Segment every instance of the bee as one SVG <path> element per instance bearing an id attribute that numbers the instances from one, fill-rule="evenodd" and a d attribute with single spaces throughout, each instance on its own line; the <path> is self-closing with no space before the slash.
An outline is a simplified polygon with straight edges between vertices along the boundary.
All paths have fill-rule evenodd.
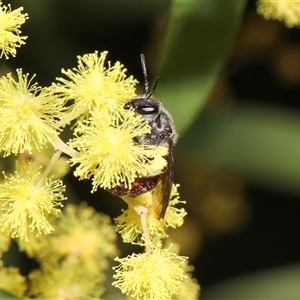
<path id="1" fill-rule="evenodd" d="M 174 168 L 173 149 L 178 137 L 171 114 L 165 109 L 160 101 L 153 97 L 154 92 L 158 82 L 159 77 L 155 82 L 151 91 L 149 93 L 149 84 L 145 60 L 145 56 L 141 53 L 141 61 L 145 84 L 144 83 L 145 90 L 144 94 L 139 95 L 129 100 L 124 106 L 124 110 L 132 109 L 147 122 L 148 122 L 151 128 L 151 132 L 134 138 L 134 142 L 144 145 L 150 145 L 168 147 L 168 152 L 164 159 L 166 160 L 167 164 L 160 174 L 157 174 L 153 176 L 136 178 L 132 185 L 131 189 L 126 188 L 122 184 L 112 189 L 111 192 L 116 195 L 121 196 L 125 196 L 136 197 L 151 190 L 157 202 L 156 217 L 161 220 L 164 216 L 170 200 L 170 196 L 173 183 Z"/>

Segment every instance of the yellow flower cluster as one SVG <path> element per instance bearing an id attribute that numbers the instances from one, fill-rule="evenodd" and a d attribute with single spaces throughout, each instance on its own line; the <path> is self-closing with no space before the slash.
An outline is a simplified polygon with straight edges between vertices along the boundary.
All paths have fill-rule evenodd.
<path id="1" fill-rule="evenodd" d="M 59 216 L 62 205 L 61 201 L 66 199 L 63 195 L 65 188 L 60 180 L 53 180 L 49 178 L 42 186 L 37 185 L 40 175 L 38 170 L 31 163 L 18 165 L 14 174 L 10 175 L 4 175 L 5 178 L 4 183 L 0 184 L 0 201 L 1 205 L 0 222 L 2 230 L 12 237 L 28 240 L 28 230 L 38 235 L 42 233 L 47 234 L 52 232 L 53 228 L 50 222 L 51 218 Z"/>
<path id="2" fill-rule="evenodd" d="M 185 276 L 182 283 L 179 288 L 177 293 L 172 295 L 172 300 L 192 299 L 194 300 L 199 299 L 200 293 L 200 287 L 196 279 L 192 278 L 192 272 L 194 269 L 194 267 L 187 264 L 187 260 L 185 260 L 182 267 L 184 271 L 185 275 Z"/>
<path id="3" fill-rule="evenodd" d="M 102 284 L 103 280 L 99 274 L 90 273 L 79 265 L 68 262 L 64 262 L 53 266 L 52 270 L 45 269 L 32 272 L 29 277 L 31 284 L 30 296 L 33 296 L 38 299 L 99 299 L 99 296 L 105 291 Z"/>
<path id="4" fill-rule="evenodd" d="M 156 249 L 140 254 L 136 254 L 123 258 L 118 258 L 114 259 L 121 264 L 114 268 L 115 272 L 113 285 L 117 287 L 125 294 L 135 299 L 140 300 L 151 299 L 170 300 L 173 294 L 177 294 L 181 285 L 186 277 L 183 267 L 186 257 L 179 256 L 168 249 Z"/>
<path id="5" fill-rule="evenodd" d="M 12 74 L 10 73 L 0 78 L 0 129 L 0 150 L 4 152 L 4 156 L 21 153 L 27 151 L 31 153 L 34 149 L 41 149 L 54 140 L 58 133 L 55 123 L 62 113 L 63 108 L 63 104 L 62 100 L 55 96 L 51 89 L 38 87 L 36 83 L 32 84 L 33 77 L 29 79 L 29 74 L 23 74 L 21 69 L 17 69 L 17 80 L 14 79 Z"/>
<path id="6" fill-rule="evenodd" d="M 4 252 L 5 253 L 8 249 L 9 249 L 11 240 L 11 237 L 9 236 L 1 230 L 0 233 L 0 258 Z"/>
<path id="7" fill-rule="evenodd" d="M 64 118 L 59 123 L 63 125 L 77 118 L 74 128 L 74 138 L 67 143 L 70 147 L 79 153 L 71 157 L 70 162 L 76 166 L 75 175 L 82 179 L 92 179 L 93 191 L 100 187 L 110 190 L 120 185 L 126 189 L 130 190 L 136 178 L 150 177 L 162 173 L 167 163 L 164 158 L 168 153 L 168 148 L 141 144 L 135 142 L 135 137 L 150 133 L 151 128 L 147 122 L 133 111 L 124 109 L 124 104 L 133 98 L 135 81 L 130 77 L 125 80 L 123 66 L 117 63 L 113 66 L 109 63 L 106 69 L 104 63 L 107 52 L 99 54 L 95 53 L 78 57 L 78 67 L 71 70 L 62 70 L 67 79 L 57 78 L 58 82 L 52 87 L 65 102 L 72 102 Z M 154 211 L 157 204 L 152 191 L 135 198 L 123 197 L 129 207 L 120 217 L 116 218 L 117 229 L 125 242 L 139 244 L 146 247 L 145 253 L 116 259 L 120 264 L 115 269 L 114 281 L 113 285 L 119 288 L 122 293 L 135 299 L 170 299 L 180 294 L 180 290 L 184 290 L 183 286 L 191 287 L 191 299 L 197 299 L 199 287 L 191 278 L 186 269 L 185 258 L 162 248 L 163 244 L 162 240 L 169 236 L 165 230 L 169 227 L 175 228 L 182 225 L 183 219 L 186 214 L 185 209 L 175 207 L 184 202 L 179 200 L 177 185 L 173 185 L 170 204 L 163 219 L 158 219 Z M 148 213 L 143 216 L 139 215 L 137 207 L 144 207 Z M 163 264 L 164 272 L 160 271 Z M 160 268 L 158 273 L 158 264 Z"/>
<path id="8" fill-rule="evenodd" d="M 26 278 L 20 274 L 19 270 L 15 267 L 7 267 L 9 268 L 4 267 L 2 262 L 0 260 L 0 289 L 2 289 L 12 294 L 17 297 L 23 297 L 25 293 L 26 289 Z"/>
<path id="9" fill-rule="evenodd" d="M 271 1 L 269 0 L 259 0 L 258 3 L 257 12 L 262 15 L 267 19 L 273 19 L 283 21 L 287 27 L 300 27 L 300 1 L 286 0 Z"/>
<path id="10" fill-rule="evenodd" d="M 105 277 L 103 273 L 108 266 L 108 259 L 114 257 L 117 253 L 115 244 L 116 240 L 116 234 L 112 226 L 108 217 L 102 214 L 98 213 L 83 202 L 79 207 L 71 204 L 67 205 L 65 210 L 60 218 L 53 223 L 54 230 L 49 244 L 49 236 L 32 236 L 31 242 L 19 241 L 20 247 L 31 257 L 35 257 L 39 262 L 41 266 L 40 270 L 33 271 L 29 276 L 31 288 L 29 295 L 44 299 L 94 299 L 99 297 L 104 291 L 103 282 Z"/>
<path id="11" fill-rule="evenodd" d="M 28 19 L 28 15 L 22 13 L 24 7 L 20 7 L 12 11 L 10 5 L 6 6 L 2 4 L 2 1 L 0 1 L 0 59 L 4 55 L 8 60 L 10 54 L 15 57 L 16 53 L 16 48 L 20 47 L 23 44 L 25 44 L 26 36 L 20 36 L 21 31 L 19 29 L 21 25 L 25 23 L 26 19 Z"/>
<path id="12" fill-rule="evenodd" d="M 163 240 L 169 236 L 166 231 L 169 226 L 175 228 L 183 225 L 183 219 L 186 214 L 185 209 L 174 207 L 180 203 L 184 203 L 184 201 L 180 201 L 177 189 L 179 185 L 173 185 L 169 204 L 164 219 L 157 219 L 154 213 L 150 211 L 146 216 L 147 232 L 145 232 L 142 223 L 142 217 L 137 214 L 136 207 L 138 201 L 133 199 L 125 199 L 129 206 L 120 216 L 115 219 L 117 230 L 122 236 L 123 241 L 144 246 L 146 250 L 143 254 L 135 254 L 122 258 L 114 259 L 120 264 L 114 268 L 115 272 L 113 285 L 121 290 L 122 293 L 134 299 L 150 300 L 155 299 L 175 300 L 180 299 L 198 299 L 200 288 L 197 282 L 191 276 L 192 267 L 188 266 L 186 257 L 182 257 L 177 254 L 178 250 L 173 245 L 165 249 L 163 246 Z M 148 199 L 151 199 L 151 192 L 149 192 Z M 148 238 L 145 236 L 149 234 Z"/>
<path id="13" fill-rule="evenodd" d="M 111 113 L 115 114 L 119 112 L 124 113 L 123 106 L 127 101 L 135 96 L 135 84 L 138 82 L 131 76 L 127 77 L 125 68 L 120 62 L 116 62 L 113 66 L 109 60 L 106 68 L 105 62 L 108 52 L 104 51 L 99 54 L 96 50 L 94 53 L 78 56 L 78 64 L 77 68 L 66 70 L 62 69 L 62 73 L 68 78 L 61 77 L 57 78 L 57 83 L 53 84 L 53 89 L 64 101 L 69 103 L 69 108 L 67 114 L 72 116 L 75 113 L 80 112 L 82 117 L 89 117 L 91 111 L 96 110 L 105 113 Z"/>
<path id="14" fill-rule="evenodd" d="M 119 264 L 115 269 L 113 285 L 126 295 L 135 299 L 182 299 L 188 295 L 189 299 L 198 299 L 199 287 L 191 277 L 191 269 L 187 264 L 187 259 L 163 247 L 163 239 L 168 238 L 167 227 L 181 227 L 186 211 L 176 206 L 185 203 L 179 200 L 177 185 L 173 185 L 169 205 L 163 218 L 159 219 L 156 209 L 161 203 L 160 194 L 151 190 L 137 197 L 123 196 L 129 207 L 122 215 L 115 219 L 117 229 L 112 228 L 109 218 L 84 205 L 67 205 L 62 214 L 65 188 L 60 179 L 69 167 L 57 167 L 64 159 L 59 160 L 61 153 L 70 155 L 69 163 L 76 167 L 74 174 L 81 179 L 92 179 L 92 193 L 99 187 L 110 190 L 121 187 L 126 191 L 137 185 L 136 178 L 148 179 L 159 176 L 167 170 L 168 148 L 138 143 L 136 138 L 151 133 L 150 125 L 132 109 L 125 109 L 124 105 L 135 97 L 136 79 L 126 75 L 126 70 L 120 62 L 106 62 L 107 50 L 101 53 L 95 52 L 78 57 L 78 66 L 68 70 L 62 69 L 63 77 L 59 77 L 50 87 L 41 87 L 33 81 L 34 77 L 23 73 L 22 69 L 17 69 L 15 76 L 11 73 L 0 77 L 0 150 L 3 156 L 19 155 L 14 173 L 3 172 L 3 180 L 0 184 L 0 223 L 2 230 L 0 237 L 0 255 L 8 249 L 12 237 L 16 239 L 21 250 L 39 262 L 41 268 L 30 273 L 27 280 L 14 268 L 4 268 L 0 261 L 0 288 L 19 297 L 31 297 L 47 299 L 86 299 L 99 298 L 104 292 L 104 272 L 108 265 L 108 259 L 117 255 L 115 230 L 120 233 L 124 241 L 145 246 L 145 253 L 115 259 Z M 25 43 L 26 36 L 20 36 L 20 27 L 28 18 L 27 14 L 22 14 L 23 7 L 12 11 L 10 6 L 3 6 L 0 0 L 0 56 L 16 55 L 16 48 Z M 74 136 L 65 143 L 59 135 L 63 127 L 71 122 Z M 53 156 L 49 159 L 49 144 L 54 146 Z M 39 164 L 45 167 L 42 173 Z"/>
<path id="15" fill-rule="evenodd" d="M 167 250 L 159 250 L 161 249 L 141 254 L 136 254 L 123 258 L 114 259 L 120 263 L 115 269 L 116 273 L 114 276 L 115 281 L 114 281 L 113 285 L 121 289 L 122 292 L 138 300 L 145 299 L 157 299 L 166 300 L 171 298 L 172 294 L 177 291 L 184 278 L 184 274 L 183 270 L 180 266 L 186 258 L 177 256 L 177 255 Z"/>
<path id="16" fill-rule="evenodd" d="M 83 203 L 78 206 L 68 204 L 60 217 L 53 221 L 53 226 L 55 229 L 51 235 L 51 244 L 49 244 L 49 236 L 32 236 L 29 243 L 25 241 L 20 241 L 19 244 L 21 249 L 26 251 L 29 256 L 37 258 L 44 266 L 48 265 L 50 266 L 59 261 L 66 260 L 81 265 L 85 265 L 87 269 L 96 273 L 100 270 L 106 268 L 108 264 L 106 257 L 112 257 L 117 254 L 115 246 L 116 234 L 114 229 L 111 225 L 110 219 L 106 216 L 97 212 Z"/>
<path id="17" fill-rule="evenodd" d="M 166 162 L 163 158 L 169 150 L 165 147 L 158 147 L 151 145 L 142 145 L 135 142 L 134 138 L 141 135 L 150 133 L 150 126 L 141 116 L 137 115 L 131 110 L 124 110 L 124 104 L 134 97 L 136 80 L 131 77 L 126 77 L 126 69 L 118 61 L 113 65 L 109 62 L 106 68 L 105 63 L 107 51 L 100 53 L 96 52 L 82 56 L 78 56 L 78 67 L 71 70 L 61 70 L 67 78 L 57 78 L 58 82 L 52 85 L 52 90 L 65 103 L 70 103 L 68 110 L 64 113 L 64 117 L 56 124 L 63 125 L 76 118 L 75 131 L 75 136 L 67 145 L 79 152 L 71 158 L 71 163 L 78 166 L 74 174 L 81 179 L 92 179 L 93 191 L 100 187 L 110 189 L 122 184 L 129 189 L 136 178 L 158 174 L 166 166 Z"/>

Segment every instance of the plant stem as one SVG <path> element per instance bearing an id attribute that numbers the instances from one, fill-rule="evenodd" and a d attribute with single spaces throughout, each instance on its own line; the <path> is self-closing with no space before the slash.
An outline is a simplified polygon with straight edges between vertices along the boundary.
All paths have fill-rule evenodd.
<path id="1" fill-rule="evenodd" d="M 87 107 L 83 106 L 80 109 L 74 112 L 65 118 L 60 120 L 57 123 L 56 121 L 55 127 L 60 127 L 71 122 L 73 120 L 77 118 L 87 110 Z"/>
<path id="2" fill-rule="evenodd" d="M 42 186 L 46 180 L 47 177 L 51 171 L 54 165 L 62 153 L 61 151 L 56 151 L 53 155 L 49 162 L 49 163 L 44 172 L 37 183 L 36 182 L 35 188 L 38 188 Z"/>
<path id="3" fill-rule="evenodd" d="M 75 157 L 79 155 L 79 152 L 70 147 L 63 141 L 58 137 L 53 141 L 53 145 L 55 149 L 60 151 L 70 156 L 71 157 Z"/>

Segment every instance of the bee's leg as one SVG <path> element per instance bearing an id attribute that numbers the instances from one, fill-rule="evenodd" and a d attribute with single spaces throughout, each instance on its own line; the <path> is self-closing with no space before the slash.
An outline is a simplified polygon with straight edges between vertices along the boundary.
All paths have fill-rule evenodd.
<path id="1" fill-rule="evenodd" d="M 145 244 L 146 249 L 150 247 L 151 244 L 150 237 L 147 224 L 147 219 L 148 209 L 145 207 L 139 204 L 136 205 L 132 207 L 137 213 L 139 215 L 143 232 L 143 236 Z"/>
<path id="2" fill-rule="evenodd" d="M 129 206 L 135 210 L 139 217 L 141 222 L 141 225 L 143 233 L 143 237 L 145 244 L 146 249 L 151 248 L 151 241 L 148 229 L 147 220 L 147 216 L 151 207 L 148 207 L 149 201 L 149 197 L 152 197 L 150 193 L 145 193 L 134 198 L 127 196 L 123 196 L 122 198 Z"/>

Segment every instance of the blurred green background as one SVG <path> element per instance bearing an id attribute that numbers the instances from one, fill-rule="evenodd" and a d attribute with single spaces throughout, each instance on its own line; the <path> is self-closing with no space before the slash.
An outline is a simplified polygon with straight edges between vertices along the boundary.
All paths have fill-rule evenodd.
<path id="1" fill-rule="evenodd" d="M 149 76 L 152 83 L 159 76 L 160 80 L 155 94 L 173 114 L 180 138 L 175 150 L 175 181 L 181 184 L 180 193 L 189 213 L 183 227 L 172 232 L 172 237 L 182 245 L 182 254 L 190 256 L 191 262 L 195 267 L 194 275 L 202 286 L 201 299 L 299 299 L 300 251 L 298 232 L 300 228 L 300 104 L 300 29 L 287 29 L 279 22 L 265 20 L 256 14 L 254 1 L 45 1 L 25 1 L 10 1 L 13 9 L 21 5 L 30 18 L 22 28 L 23 34 L 29 36 L 26 45 L 19 49 L 16 57 L 6 61 L 3 71 L 21 67 L 27 72 L 37 74 L 36 80 L 42 85 L 50 85 L 60 73 L 61 68 L 71 68 L 76 66 L 76 56 L 103 50 L 109 50 L 108 59 L 112 61 L 120 60 L 132 75 L 140 81 L 143 91 L 143 79 L 140 62 L 140 54 L 145 53 Z M 102 190 L 92 195 L 90 182 L 79 182 L 70 175 L 65 179 L 69 184 L 69 193 L 114 217 L 118 215 L 123 203 Z M 124 255 L 133 249 L 123 248 Z"/>

